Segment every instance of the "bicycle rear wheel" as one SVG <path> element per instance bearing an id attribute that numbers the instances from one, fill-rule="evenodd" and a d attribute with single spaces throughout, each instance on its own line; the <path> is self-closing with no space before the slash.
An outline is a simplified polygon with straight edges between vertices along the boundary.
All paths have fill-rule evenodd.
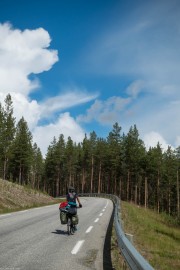
<path id="1" fill-rule="evenodd" d="M 76 233 L 75 232 L 75 227 L 72 223 L 70 227 L 71 233 L 72 234 Z"/>
<path id="2" fill-rule="evenodd" d="M 69 236 L 71 233 L 71 220 L 72 219 L 68 218 L 67 225 L 67 232 Z"/>

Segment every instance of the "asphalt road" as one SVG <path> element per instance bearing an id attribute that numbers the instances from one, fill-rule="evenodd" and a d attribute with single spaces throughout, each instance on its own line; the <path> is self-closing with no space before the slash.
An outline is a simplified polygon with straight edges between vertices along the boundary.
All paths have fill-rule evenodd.
<path id="1" fill-rule="evenodd" d="M 94 269 L 101 270 L 103 269 L 103 250 L 107 228 L 110 220 L 113 208 L 113 204 L 110 200 L 101 198 L 80 198 L 83 208 L 78 209 L 79 222 L 77 231 L 75 235 L 67 236 L 67 226 L 60 224 L 58 205 L 49 206 L 22 211 L 4 215 L 0 215 L 0 270 L 63 270 L 67 269 L 78 270 Z"/>

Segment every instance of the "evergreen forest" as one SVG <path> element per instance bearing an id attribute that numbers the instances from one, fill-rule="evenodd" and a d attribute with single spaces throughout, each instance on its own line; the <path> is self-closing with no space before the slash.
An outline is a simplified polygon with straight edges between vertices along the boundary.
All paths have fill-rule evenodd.
<path id="1" fill-rule="evenodd" d="M 89 136 L 85 134 L 82 143 L 74 143 L 70 136 L 65 140 L 64 136 L 59 130 L 59 138 L 54 137 L 48 148 L 45 158 L 43 158 L 41 151 L 37 144 L 33 142 L 33 138 L 26 121 L 23 116 L 17 123 L 13 113 L 13 103 L 10 93 L 5 97 L 4 104 L 0 104 L 0 178 L 23 185 L 27 185 L 35 189 L 43 191 L 54 197 L 66 194 L 68 185 L 73 185 L 79 193 L 101 193 L 114 194 L 118 196 L 123 200 L 134 202 L 135 204 L 144 206 L 155 210 L 159 213 L 164 212 L 176 218 L 180 217 L 179 179 L 180 165 L 180 146 L 173 150 L 170 146 L 164 151 L 159 143 L 154 147 L 146 149 L 144 143 L 140 138 L 136 125 L 130 127 L 127 134 L 122 133 L 122 127 L 117 123 L 114 124 L 106 139 L 98 137 L 95 131 L 92 131 Z"/>

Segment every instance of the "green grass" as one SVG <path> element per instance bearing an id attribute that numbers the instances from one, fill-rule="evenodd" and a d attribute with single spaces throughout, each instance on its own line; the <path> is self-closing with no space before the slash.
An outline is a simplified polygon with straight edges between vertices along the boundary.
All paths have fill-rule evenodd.
<path id="1" fill-rule="evenodd" d="M 174 220 L 168 216 L 164 214 L 158 214 L 154 211 L 125 202 L 122 202 L 121 205 L 122 218 L 124 223 L 123 231 L 128 233 L 133 234 L 134 245 L 139 252 L 145 257 L 154 268 L 160 270 L 167 270 L 174 269 L 172 270 L 180 269 L 180 228 L 177 224 L 176 227 Z"/>

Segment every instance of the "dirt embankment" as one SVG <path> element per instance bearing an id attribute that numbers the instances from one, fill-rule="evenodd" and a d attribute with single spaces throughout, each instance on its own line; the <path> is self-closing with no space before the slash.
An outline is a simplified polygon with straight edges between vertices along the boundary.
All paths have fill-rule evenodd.
<path id="1" fill-rule="evenodd" d="M 38 191 L 36 191 L 27 187 L 22 186 L 5 180 L 0 179 L 0 214 L 2 213 L 14 211 L 37 206 L 44 205 L 57 202 L 55 199 L 45 194 Z"/>

